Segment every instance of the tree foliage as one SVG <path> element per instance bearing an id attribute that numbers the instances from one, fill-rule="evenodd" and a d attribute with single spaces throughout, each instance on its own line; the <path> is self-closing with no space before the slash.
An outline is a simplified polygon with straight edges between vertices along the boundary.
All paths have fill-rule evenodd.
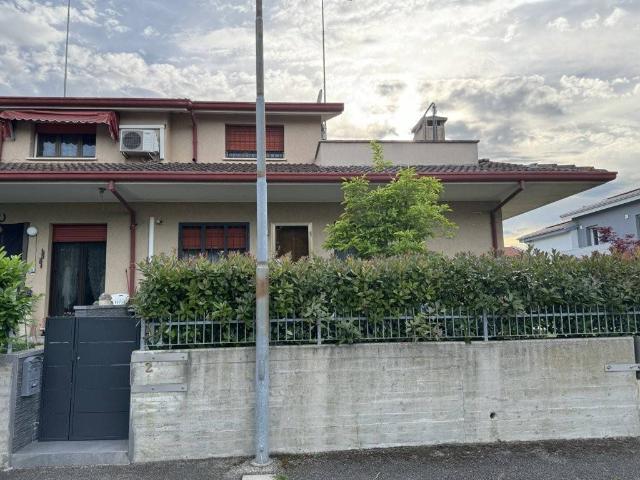
<path id="1" fill-rule="evenodd" d="M 0 345 L 6 345 L 11 334 L 14 333 L 21 322 L 26 320 L 27 316 L 32 312 L 33 306 L 36 299 L 32 294 L 31 290 L 24 284 L 29 267 L 19 256 L 8 256 L 5 251 L 4 248 L 0 247 Z"/>
<path id="2" fill-rule="evenodd" d="M 414 168 L 404 168 L 399 171 L 394 179 L 387 185 L 372 187 L 366 176 L 360 176 L 344 181 L 342 187 L 344 195 L 343 212 L 336 222 L 328 227 L 325 247 L 341 252 L 349 252 L 359 257 L 366 258 L 395 255 L 407 253 L 418 253 L 427 251 L 426 240 L 435 236 L 452 234 L 455 225 L 444 215 L 451 210 L 446 204 L 438 202 L 443 188 L 437 179 L 429 177 L 419 177 Z M 374 170 L 380 172 L 391 165 L 383 158 L 382 148 L 379 144 L 372 142 Z"/>

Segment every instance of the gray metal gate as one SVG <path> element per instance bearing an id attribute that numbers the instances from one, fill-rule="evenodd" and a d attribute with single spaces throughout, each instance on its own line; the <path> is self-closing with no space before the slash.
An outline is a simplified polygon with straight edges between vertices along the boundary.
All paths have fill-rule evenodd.
<path id="1" fill-rule="evenodd" d="M 41 441 L 64 440 L 128 439 L 130 389 L 129 377 L 131 352 L 137 348 L 139 343 L 139 330 L 136 319 L 129 316 L 109 316 L 91 317 L 65 316 L 61 317 L 49 317 L 46 324 L 41 416 L 39 437 Z"/>

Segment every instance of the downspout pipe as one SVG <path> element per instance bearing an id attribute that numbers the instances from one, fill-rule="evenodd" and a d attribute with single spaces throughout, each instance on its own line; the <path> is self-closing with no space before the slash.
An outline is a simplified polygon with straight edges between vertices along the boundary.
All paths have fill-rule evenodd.
<path id="1" fill-rule="evenodd" d="M 135 290 L 136 248 L 136 212 L 118 191 L 114 181 L 110 181 L 108 185 L 109 190 L 128 212 L 130 217 L 130 256 L 128 278 L 128 292 L 130 297 L 134 296 Z"/>
<path id="2" fill-rule="evenodd" d="M 499 248 L 498 236 L 497 217 L 497 213 L 508 203 L 525 189 L 525 182 L 522 180 L 520 180 L 515 190 L 511 193 L 495 207 L 490 210 L 491 236 L 492 234 L 492 246 L 494 254 L 496 254 Z"/>
<path id="3" fill-rule="evenodd" d="M 193 102 L 189 101 L 188 109 L 190 113 L 192 125 L 192 162 L 197 164 L 198 160 L 198 128 L 197 124 L 196 117 L 193 107 Z"/>

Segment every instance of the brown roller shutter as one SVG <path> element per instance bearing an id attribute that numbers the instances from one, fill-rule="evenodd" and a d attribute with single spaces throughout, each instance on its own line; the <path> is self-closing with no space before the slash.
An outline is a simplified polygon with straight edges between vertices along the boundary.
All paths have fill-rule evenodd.
<path id="1" fill-rule="evenodd" d="M 53 225 L 53 242 L 106 242 L 107 238 L 107 224 L 65 224 L 63 225 Z"/>

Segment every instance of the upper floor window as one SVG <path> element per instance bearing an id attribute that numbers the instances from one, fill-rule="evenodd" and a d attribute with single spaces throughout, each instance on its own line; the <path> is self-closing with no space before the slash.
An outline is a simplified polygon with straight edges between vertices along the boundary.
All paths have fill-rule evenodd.
<path id="1" fill-rule="evenodd" d="M 231 252 L 245 253 L 248 251 L 249 237 L 249 225 L 245 223 L 214 223 L 190 224 L 180 224 L 179 231 L 179 247 L 180 257 L 185 258 L 201 256 L 205 256 L 212 260 L 216 259 Z"/>
<path id="2" fill-rule="evenodd" d="M 226 125 L 225 136 L 225 156 L 228 158 L 256 158 L 256 127 L 253 125 Z M 266 157 L 272 159 L 280 159 L 284 158 L 284 126 L 280 125 L 268 125 L 266 128 Z"/>
<path id="3" fill-rule="evenodd" d="M 47 158 L 95 158 L 96 154 L 96 126 L 74 125 L 51 125 L 45 124 L 36 126 L 36 157 Z"/>

